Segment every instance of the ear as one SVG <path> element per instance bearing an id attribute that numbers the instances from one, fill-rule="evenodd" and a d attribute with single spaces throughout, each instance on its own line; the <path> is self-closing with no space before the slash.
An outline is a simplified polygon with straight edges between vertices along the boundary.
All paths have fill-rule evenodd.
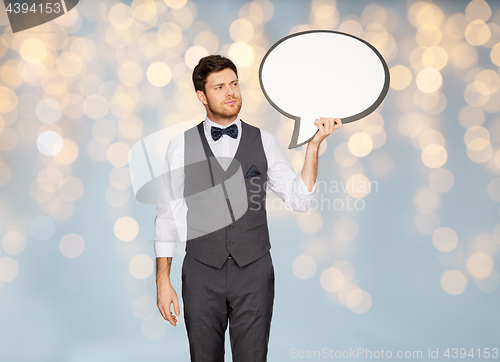
<path id="1" fill-rule="evenodd" d="M 197 96 L 199 100 L 202 104 L 206 105 L 208 104 L 205 94 L 201 91 L 199 90 L 195 93 L 197 93 Z"/>

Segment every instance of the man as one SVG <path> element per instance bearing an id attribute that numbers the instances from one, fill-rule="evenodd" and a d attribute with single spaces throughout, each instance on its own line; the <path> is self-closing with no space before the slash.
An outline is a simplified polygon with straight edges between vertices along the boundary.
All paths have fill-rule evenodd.
<path id="1" fill-rule="evenodd" d="M 295 173 L 283 150 L 273 135 L 248 124 L 238 117 L 242 104 L 236 68 L 232 61 L 222 56 L 212 55 L 201 59 L 193 72 L 193 81 L 197 96 L 206 109 L 206 120 L 171 141 L 168 147 L 165 168 L 170 183 L 182 184 L 184 200 L 158 205 L 155 221 L 155 251 L 157 263 L 157 305 L 163 317 L 175 326 L 180 313 L 177 295 L 170 282 L 170 267 L 179 237 L 176 221 L 185 201 L 188 211 L 186 219 L 187 229 L 186 253 L 182 266 L 182 293 L 184 304 L 184 314 L 192 361 L 224 361 L 224 338 L 228 323 L 233 358 L 234 362 L 266 361 L 274 296 L 274 271 L 269 250 L 270 245 L 265 206 L 266 185 L 285 201 L 285 205 L 297 211 L 306 211 L 315 193 L 319 145 L 335 129 L 342 127 L 341 119 L 323 118 L 315 120 L 319 130 L 307 146 L 303 169 L 299 175 Z M 217 194 L 214 190 L 218 190 L 225 202 L 218 203 L 215 197 L 209 202 L 205 200 Z M 235 185 L 243 185 L 243 192 L 234 197 Z M 234 161 L 223 163 L 224 157 Z M 175 315 L 169 308 L 173 303 Z M 236 180 L 231 186 L 230 179 Z"/>

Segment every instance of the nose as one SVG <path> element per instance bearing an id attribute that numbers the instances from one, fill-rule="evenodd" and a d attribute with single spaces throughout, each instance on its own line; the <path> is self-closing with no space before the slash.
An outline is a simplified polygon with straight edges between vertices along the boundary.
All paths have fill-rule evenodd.
<path id="1" fill-rule="evenodd" d="M 230 85 L 228 88 L 227 95 L 232 96 L 234 93 L 234 91 L 232 87 Z"/>

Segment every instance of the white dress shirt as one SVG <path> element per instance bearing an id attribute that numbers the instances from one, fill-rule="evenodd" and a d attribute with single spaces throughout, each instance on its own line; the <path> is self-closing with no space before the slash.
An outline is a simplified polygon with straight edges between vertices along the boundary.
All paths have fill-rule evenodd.
<path id="1" fill-rule="evenodd" d="M 261 137 L 268 166 L 267 175 L 267 186 L 284 201 L 286 206 L 294 210 L 303 212 L 307 211 L 316 191 L 316 182 L 309 192 L 300 174 L 296 174 L 283 149 L 274 135 L 261 129 Z M 161 202 L 157 204 L 155 219 L 155 228 L 154 249 L 156 257 L 173 257 L 178 243 L 186 238 L 181 236 L 181 230 L 185 224 L 185 202 L 182 197 L 168 202 Z M 209 145 L 215 157 L 226 157 L 225 161 L 230 161 L 236 153 L 241 137 L 242 130 L 240 117 L 225 127 L 223 127 L 207 118 L 204 121 L 204 132 Z M 167 149 L 164 170 L 164 174 L 172 170 L 178 170 L 170 175 L 176 179 L 171 183 L 183 188 L 184 182 L 183 178 L 184 156 L 184 134 L 181 134 L 171 140 Z M 226 128 L 235 123 L 238 128 L 238 137 L 234 139 L 225 134 L 215 142 L 211 136 L 211 126 Z M 183 189 L 176 190 L 175 195 L 182 195 Z M 227 169 L 229 162 L 222 164 L 223 168 Z"/>

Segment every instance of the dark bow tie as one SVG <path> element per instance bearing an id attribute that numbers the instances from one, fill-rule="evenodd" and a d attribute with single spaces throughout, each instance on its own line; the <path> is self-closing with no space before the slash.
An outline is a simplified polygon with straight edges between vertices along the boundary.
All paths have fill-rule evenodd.
<path id="1" fill-rule="evenodd" d="M 232 125 L 226 128 L 221 128 L 213 126 L 211 126 L 211 135 L 213 140 L 215 141 L 219 140 L 222 136 L 224 134 L 226 134 L 231 137 L 235 139 L 237 138 L 238 134 L 238 129 L 236 124 L 232 124 Z"/>

